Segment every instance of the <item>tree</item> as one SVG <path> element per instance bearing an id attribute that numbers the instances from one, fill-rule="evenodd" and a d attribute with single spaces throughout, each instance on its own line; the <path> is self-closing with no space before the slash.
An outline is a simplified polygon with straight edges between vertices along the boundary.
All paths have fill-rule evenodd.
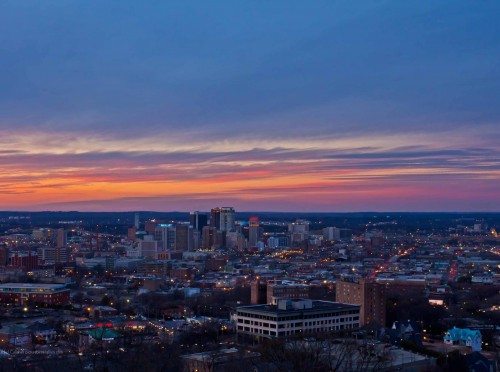
<path id="1" fill-rule="evenodd" d="M 100 305 L 105 306 L 110 306 L 111 300 L 111 298 L 109 296 L 105 295 L 101 298 Z"/>
<path id="2" fill-rule="evenodd" d="M 262 356 L 263 361 L 270 362 L 279 371 L 350 371 L 354 372 L 373 371 L 386 367 L 389 360 L 389 355 L 384 345 L 374 343 L 367 339 L 337 338 L 332 335 L 322 335 L 324 337 L 312 340 L 301 338 L 291 340 L 273 339 L 264 341 L 258 349 Z"/>

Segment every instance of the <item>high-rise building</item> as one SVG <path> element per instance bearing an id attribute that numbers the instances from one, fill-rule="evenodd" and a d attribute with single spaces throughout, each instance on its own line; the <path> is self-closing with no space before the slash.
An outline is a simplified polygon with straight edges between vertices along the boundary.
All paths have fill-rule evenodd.
<path id="1" fill-rule="evenodd" d="M 220 230 L 220 208 L 218 207 L 216 208 L 212 208 L 210 214 L 210 222 L 209 226 L 218 230 Z"/>
<path id="2" fill-rule="evenodd" d="M 176 230 L 175 226 L 171 224 L 158 224 L 155 229 L 154 240 L 158 241 L 159 248 L 163 251 L 172 250 L 175 248 Z"/>
<path id="3" fill-rule="evenodd" d="M 175 251 L 193 251 L 193 227 L 188 223 L 180 223 L 175 226 Z"/>
<path id="4" fill-rule="evenodd" d="M 135 213 L 134 216 L 134 225 L 137 230 L 139 230 L 140 222 L 140 218 L 139 213 Z"/>
<path id="5" fill-rule="evenodd" d="M 225 234 L 225 244 L 226 248 L 239 251 L 243 251 L 246 247 L 246 240 L 244 236 L 241 232 L 236 231 L 232 231 L 230 232 L 220 232 L 218 233 L 222 235 Z"/>
<path id="6" fill-rule="evenodd" d="M 230 207 L 218 207 L 212 209 L 210 215 L 210 226 L 215 228 L 220 231 L 233 231 L 235 228 L 235 212 L 234 208 Z"/>
<path id="7" fill-rule="evenodd" d="M 261 238 L 261 230 L 259 220 L 259 218 L 255 216 L 251 217 L 250 216 L 249 223 L 249 235 L 248 233 L 249 239 L 249 246 L 251 247 L 255 247 L 260 240 Z"/>
<path id="8" fill-rule="evenodd" d="M 218 231 L 214 228 L 207 226 L 203 228 L 202 235 L 202 245 L 203 249 L 211 249 L 223 247 L 225 244 L 225 232 Z"/>
<path id="9" fill-rule="evenodd" d="M 141 254 L 142 257 L 145 258 L 154 259 L 158 259 L 158 255 L 162 249 L 158 247 L 158 241 L 152 240 L 141 240 L 139 243 L 139 247 Z"/>
<path id="10" fill-rule="evenodd" d="M 360 279 L 356 281 L 343 280 L 336 283 L 336 301 L 351 304 L 360 305 L 360 326 L 371 324 L 384 327 L 386 323 L 386 287 L 382 284 L 376 282 L 372 280 L 364 279 Z"/>
<path id="11" fill-rule="evenodd" d="M 267 282 L 262 280 L 257 279 L 251 283 L 251 304 L 257 305 L 258 304 L 266 304 L 267 302 Z"/>
<path id="12" fill-rule="evenodd" d="M 220 231 L 233 231 L 235 228 L 235 212 L 234 208 L 230 207 L 221 207 L 220 210 Z"/>
<path id="13" fill-rule="evenodd" d="M 225 233 L 217 230 L 213 227 L 205 226 L 202 231 L 202 249 L 208 249 L 219 248 L 225 245 Z"/>
<path id="14" fill-rule="evenodd" d="M 291 243 L 294 244 L 303 242 L 303 241 L 308 239 L 309 235 L 309 221 L 299 219 L 294 222 L 288 224 L 288 230 L 290 237 Z"/>
<path id="15" fill-rule="evenodd" d="M 206 213 L 204 213 L 197 211 L 193 211 L 195 212 L 190 212 L 190 223 L 194 230 L 195 230 L 201 233 L 202 230 L 204 226 L 207 226 L 208 221 L 208 217 Z"/>
<path id="16" fill-rule="evenodd" d="M 134 241 L 136 240 L 136 236 L 137 230 L 134 225 L 133 227 L 128 228 L 127 237 L 130 240 Z"/>
<path id="17" fill-rule="evenodd" d="M 56 247 L 59 248 L 65 247 L 67 244 L 67 232 L 65 229 L 61 228 L 57 230 L 56 243 Z"/>
<path id="18" fill-rule="evenodd" d="M 8 264 L 9 256 L 9 249 L 6 247 L 0 247 L 0 266 L 5 266 Z"/>
<path id="19" fill-rule="evenodd" d="M 340 229 L 335 227 L 326 227 L 322 229 L 323 235 L 323 239 L 329 241 L 337 240 L 340 239 Z"/>
<path id="20" fill-rule="evenodd" d="M 155 232 L 155 230 L 159 223 L 157 220 L 153 219 L 154 220 L 149 220 L 145 222 L 145 225 L 144 230 L 149 234 L 154 234 Z"/>
<path id="21" fill-rule="evenodd" d="M 209 226 L 204 226 L 202 230 L 202 245 L 201 243 L 202 249 L 206 250 L 210 249 L 214 246 L 215 236 L 217 231 L 215 227 Z"/>
<path id="22" fill-rule="evenodd" d="M 194 228 L 192 232 L 193 238 L 193 249 L 196 250 L 200 249 L 201 247 L 202 241 L 201 236 L 202 238 L 202 232 L 199 231 L 195 229 Z"/>

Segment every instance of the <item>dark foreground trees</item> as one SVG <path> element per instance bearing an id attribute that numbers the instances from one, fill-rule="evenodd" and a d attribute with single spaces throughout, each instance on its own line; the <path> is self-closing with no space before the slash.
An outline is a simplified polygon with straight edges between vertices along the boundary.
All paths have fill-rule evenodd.
<path id="1" fill-rule="evenodd" d="M 258 349 L 261 355 L 261 361 L 272 365 L 278 371 L 350 371 L 354 372 L 373 371 L 386 367 L 389 361 L 388 354 L 384 346 L 366 339 L 360 340 L 349 338 L 338 339 L 323 337 L 324 338 L 312 339 L 282 340 L 276 339 L 264 341 L 260 344 Z"/>

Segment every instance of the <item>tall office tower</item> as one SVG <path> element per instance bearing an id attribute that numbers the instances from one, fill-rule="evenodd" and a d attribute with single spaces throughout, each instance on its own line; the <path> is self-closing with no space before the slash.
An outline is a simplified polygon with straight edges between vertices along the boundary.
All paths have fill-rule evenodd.
<path id="1" fill-rule="evenodd" d="M 135 213 L 134 218 L 134 226 L 135 226 L 137 230 L 139 230 L 140 220 L 139 213 Z"/>
<path id="2" fill-rule="evenodd" d="M 201 234 L 203 234 L 195 229 L 192 230 L 193 240 L 193 250 L 197 250 L 201 248 L 202 241 Z"/>
<path id="3" fill-rule="evenodd" d="M 225 232 L 218 231 L 213 227 L 205 226 L 202 231 L 202 249 L 208 249 L 219 248 L 225 246 Z"/>
<path id="4" fill-rule="evenodd" d="M 235 228 L 235 223 L 234 216 L 235 212 L 234 208 L 230 207 L 218 207 L 212 209 L 210 213 L 210 227 L 215 228 L 220 231 L 233 231 Z"/>
<path id="5" fill-rule="evenodd" d="M 221 248 L 226 246 L 226 232 L 224 231 L 216 231 L 216 233 L 214 237 L 214 248 Z"/>
<path id="6" fill-rule="evenodd" d="M 324 227 L 322 231 L 323 235 L 323 239 L 329 241 L 337 240 L 340 238 L 340 234 L 339 231 L 341 230 L 335 227 Z"/>
<path id="7" fill-rule="evenodd" d="M 219 232 L 219 233 L 223 238 L 223 234 L 225 234 L 225 244 L 226 248 L 239 251 L 244 251 L 247 246 L 247 242 L 244 236 L 241 232 L 236 231 L 232 231 L 230 232 Z"/>
<path id="8" fill-rule="evenodd" d="M 159 254 L 161 250 L 162 249 L 158 247 L 158 241 L 152 240 L 141 240 L 139 243 L 139 249 L 143 258 L 156 259 L 158 259 L 158 254 Z"/>
<path id="9" fill-rule="evenodd" d="M 57 230 L 56 243 L 56 247 L 59 248 L 65 247 L 67 244 L 67 232 L 65 229 L 61 228 Z"/>
<path id="10" fill-rule="evenodd" d="M 175 226 L 175 251 L 193 251 L 193 227 L 188 223 L 180 223 Z"/>
<path id="11" fill-rule="evenodd" d="M 159 247 L 162 251 L 173 250 L 175 246 L 175 227 L 171 224 L 158 224 L 155 229 L 154 240 L 158 242 Z"/>
<path id="12" fill-rule="evenodd" d="M 127 238 L 130 240 L 134 241 L 136 240 L 136 236 L 137 230 L 134 225 L 133 227 L 128 228 L 127 234 Z"/>
<path id="13" fill-rule="evenodd" d="M 153 219 L 154 220 L 149 220 L 145 222 L 145 225 L 144 230 L 149 234 L 154 234 L 155 232 L 155 230 L 159 223 L 157 220 Z"/>
<path id="14" fill-rule="evenodd" d="M 209 226 L 214 228 L 218 230 L 220 230 L 220 218 L 221 210 L 218 206 L 217 208 L 212 208 L 210 214 L 210 222 Z"/>
<path id="15" fill-rule="evenodd" d="M 9 249 L 6 247 L 0 247 L 0 266 L 7 266 L 9 257 Z"/>
<path id="16" fill-rule="evenodd" d="M 220 210 L 220 226 L 219 230 L 224 232 L 225 231 L 233 231 L 235 228 L 235 212 L 234 208 L 230 207 L 221 207 Z"/>
<path id="17" fill-rule="evenodd" d="M 261 230 L 259 222 L 259 218 L 255 216 L 249 218 L 249 245 L 250 247 L 254 247 L 256 246 L 258 241 L 260 241 L 261 237 Z"/>
<path id="18" fill-rule="evenodd" d="M 288 224 L 288 231 L 290 236 L 291 244 L 300 243 L 308 239 L 309 233 L 309 221 L 299 219 L 294 222 Z"/>
<path id="19" fill-rule="evenodd" d="M 215 236 L 217 231 L 215 227 L 208 226 L 204 226 L 202 230 L 202 244 L 201 242 L 202 249 L 211 249 L 214 245 L 215 240 Z"/>
<path id="20" fill-rule="evenodd" d="M 309 221 L 304 220 L 300 219 L 298 219 L 294 222 L 288 224 L 288 231 L 291 233 L 295 233 L 308 234 L 309 232 Z"/>
<path id="21" fill-rule="evenodd" d="M 337 302 L 360 305 L 360 326 L 371 324 L 379 326 L 385 326 L 386 320 L 386 289 L 384 285 L 368 279 L 360 279 L 357 281 L 337 281 L 336 286 L 336 300 Z"/>
<path id="22" fill-rule="evenodd" d="M 197 231 L 201 233 L 202 230 L 204 226 L 207 226 L 208 218 L 207 214 L 197 211 L 193 211 L 195 212 L 190 212 L 190 223 L 193 228 Z"/>
<path id="23" fill-rule="evenodd" d="M 267 283 L 268 282 L 257 279 L 251 283 L 251 304 L 266 304 L 267 302 Z"/>
<path id="24" fill-rule="evenodd" d="M 55 250 L 55 262 L 56 264 L 61 263 L 66 263 L 70 262 L 71 257 L 71 253 L 69 248 L 67 247 L 57 247 Z"/>

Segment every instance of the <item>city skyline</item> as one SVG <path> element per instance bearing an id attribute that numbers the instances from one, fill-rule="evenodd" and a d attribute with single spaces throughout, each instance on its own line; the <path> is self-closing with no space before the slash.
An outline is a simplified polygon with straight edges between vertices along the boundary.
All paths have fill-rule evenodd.
<path id="1" fill-rule="evenodd" d="M 232 206 L 239 211 L 345 212 L 366 211 L 500 211 L 500 152 L 498 147 L 500 110 L 499 25 L 496 18 L 500 4 L 492 2 L 388 3 L 316 2 L 314 6 L 300 1 L 260 4 L 223 1 L 213 4 L 176 2 L 140 4 L 133 2 L 90 4 L 82 1 L 69 3 L 1 2 L 0 12 L 0 210 L 161 211 L 209 210 L 216 205 Z"/>

